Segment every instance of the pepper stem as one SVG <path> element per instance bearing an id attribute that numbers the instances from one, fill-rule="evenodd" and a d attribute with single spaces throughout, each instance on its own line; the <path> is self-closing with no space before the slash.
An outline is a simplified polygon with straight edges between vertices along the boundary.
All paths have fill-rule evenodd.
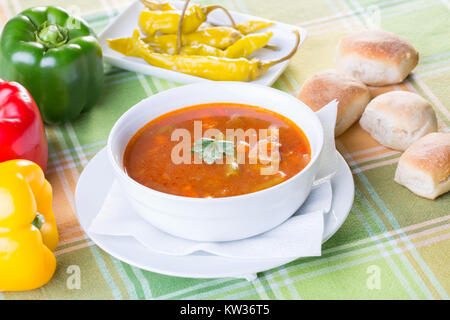
<path id="1" fill-rule="evenodd" d="M 35 33 L 36 41 L 44 45 L 47 49 L 54 48 L 58 47 L 64 44 L 68 41 L 68 31 L 65 27 L 55 24 L 51 24 L 44 22 Z"/>
<path id="2" fill-rule="evenodd" d="M 276 60 L 272 60 L 267 63 L 271 66 L 283 62 L 290 59 L 296 52 L 300 43 L 300 34 L 299 34 L 298 30 L 293 30 L 294 35 L 295 33 L 296 38 L 296 42 L 292 50 L 285 56 L 281 58 Z"/>
<path id="3" fill-rule="evenodd" d="M 179 22 L 178 26 L 177 35 L 177 41 L 176 54 L 179 54 L 181 49 L 182 43 L 182 32 L 183 24 L 185 13 L 188 7 L 190 0 L 186 0 L 186 1 L 181 13 Z"/>
<path id="4" fill-rule="evenodd" d="M 183 22 L 186 10 L 187 10 L 190 0 L 186 0 L 186 1 L 182 10 L 178 26 L 177 35 L 177 43 L 176 54 L 179 54 L 181 49 L 182 43 L 182 34 Z M 230 20 L 231 23 L 234 28 L 236 24 L 234 20 L 228 10 L 222 6 L 218 5 L 212 5 L 205 7 L 206 9 L 206 15 L 207 15 L 212 11 L 216 9 L 222 9 L 226 14 Z"/>
<path id="5" fill-rule="evenodd" d="M 224 12 L 228 17 L 230 21 L 233 28 L 237 25 L 236 24 L 233 18 L 230 13 L 227 9 L 220 5 L 210 5 L 206 7 L 206 14 L 208 14 L 212 11 L 216 9 L 220 9 L 224 11 Z"/>
<path id="6" fill-rule="evenodd" d="M 36 216 L 32 222 L 32 225 L 39 229 L 41 229 L 44 223 L 45 223 L 45 219 L 43 215 L 37 212 L 36 215 Z"/>

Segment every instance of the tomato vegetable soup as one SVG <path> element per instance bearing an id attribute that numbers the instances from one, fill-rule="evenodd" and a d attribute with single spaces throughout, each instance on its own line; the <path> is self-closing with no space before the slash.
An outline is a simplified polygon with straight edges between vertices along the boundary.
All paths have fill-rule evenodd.
<path id="1" fill-rule="evenodd" d="M 283 116 L 263 108 L 254 106 L 229 103 L 215 103 L 191 106 L 165 114 L 149 122 L 132 137 L 126 148 L 124 156 L 124 167 L 128 175 L 139 183 L 157 191 L 182 196 L 200 198 L 212 198 L 233 196 L 251 193 L 279 184 L 297 174 L 309 163 L 311 156 L 310 145 L 304 133 L 295 123 Z"/>

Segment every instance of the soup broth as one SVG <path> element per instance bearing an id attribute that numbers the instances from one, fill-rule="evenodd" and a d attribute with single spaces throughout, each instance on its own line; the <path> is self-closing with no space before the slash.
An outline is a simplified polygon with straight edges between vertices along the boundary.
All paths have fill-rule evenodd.
<path id="1" fill-rule="evenodd" d="M 268 188 L 287 180 L 298 173 L 309 163 L 311 156 L 310 145 L 304 133 L 295 123 L 283 116 L 269 110 L 254 106 L 229 103 L 213 103 L 193 106 L 177 110 L 163 115 L 148 123 L 135 134 L 127 145 L 124 156 L 124 167 L 128 175 L 141 184 L 158 191 L 175 195 L 198 198 L 235 196 L 254 192 Z M 231 130 L 248 133 L 241 141 L 236 137 L 230 139 L 227 133 Z M 221 133 L 208 137 L 204 137 L 208 129 L 216 129 Z M 176 156 L 184 155 L 184 162 L 174 161 L 174 148 Z M 214 147 L 216 152 L 212 164 L 207 162 Z M 188 148 L 181 149 L 180 143 L 188 143 Z M 183 133 L 184 141 L 174 132 Z M 199 128 L 202 133 L 198 135 Z"/>

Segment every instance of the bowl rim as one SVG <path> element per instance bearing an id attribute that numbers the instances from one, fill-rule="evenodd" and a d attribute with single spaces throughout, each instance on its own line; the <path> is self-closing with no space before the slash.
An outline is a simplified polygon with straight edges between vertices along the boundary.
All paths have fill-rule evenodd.
<path id="1" fill-rule="evenodd" d="M 154 195 L 161 198 L 171 199 L 175 201 L 186 201 L 201 204 L 227 202 L 235 200 L 242 200 L 260 196 L 277 189 L 287 186 L 305 174 L 319 160 L 322 153 L 324 142 L 324 136 L 322 123 L 316 114 L 300 100 L 292 95 L 283 91 L 270 87 L 258 84 L 232 81 L 223 81 L 221 82 L 202 82 L 184 85 L 162 91 L 156 94 L 143 99 L 138 102 L 121 115 L 114 124 L 109 134 L 107 142 L 107 148 L 108 158 L 115 172 L 124 180 L 140 190 Z M 112 147 L 112 140 L 121 126 L 130 115 L 138 108 L 147 101 L 154 99 L 154 96 L 167 95 L 174 91 L 187 87 L 220 86 L 225 88 L 228 86 L 237 86 L 235 85 L 243 86 L 256 87 L 262 90 L 272 91 L 272 93 L 284 95 L 294 103 L 297 103 L 309 113 L 322 130 L 317 131 L 319 135 L 317 151 L 306 166 L 296 174 L 290 178 L 280 183 L 265 189 L 245 194 L 231 196 L 214 198 L 201 198 L 189 197 L 171 194 L 159 191 L 146 186 L 138 182 L 129 176 L 118 164 L 113 154 Z M 190 107 L 190 106 L 182 106 L 178 107 L 172 111 Z M 258 107 L 277 113 L 277 112 L 264 107 Z M 282 115 L 295 123 L 297 122 L 284 115 Z M 304 131 L 304 133 L 310 144 L 310 139 Z M 225 100 L 219 103 L 227 103 Z M 149 119 L 147 123 L 153 120 Z M 197 104 L 202 104 L 202 101 Z"/>

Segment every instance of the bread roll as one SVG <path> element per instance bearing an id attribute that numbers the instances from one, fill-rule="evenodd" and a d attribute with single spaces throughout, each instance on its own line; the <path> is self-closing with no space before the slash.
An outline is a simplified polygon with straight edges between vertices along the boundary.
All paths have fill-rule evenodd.
<path id="1" fill-rule="evenodd" d="M 297 97 L 315 111 L 319 110 L 329 102 L 335 99 L 338 99 L 338 111 L 335 132 L 335 136 L 338 136 L 348 129 L 351 125 L 359 119 L 371 97 L 370 92 L 366 85 L 360 81 L 353 78 L 347 75 L 338 73 L 334 70 L 327 70 L 318 73 L 305 81 Z"/>
<path id="2" fill-rule="evenodd" d="M 346 73 L 360 80 L 368 85 L 376 86 L 380 86 L 399 83 L 403 81 L 418 63 L 418 53 L 410 42 L 390 32 L 379 30 L 364 30 L 351 33 L 343 37 L 338 45 L 336 61 L 336 67 L 338 71 Z"/>
<path id="3" fill-rule="evenodd" d="M 372 137 L 385 146 L 394 149 L 401 150 L 405 150 L 414 142 L 428 133 L 437 131 L 437 119 L 434 111 L 431 105 L 423 98 L 419 95 L 411 92 L 403 91 L 392 91 L 380 95 L 373 99 L 367 106 L 360 120 L 361 127 L 372 135 Z"/>
<path id="4" fill-rule="evenodd" d="M 431 133 L 423 137 L 411 145 L 400 157 L 394 180 L 398 183 L 406 187 L 416 194 L 425 198 L 434 199 L 450 190 L 450 133 L 439 132 L 437 133 Z"/>

